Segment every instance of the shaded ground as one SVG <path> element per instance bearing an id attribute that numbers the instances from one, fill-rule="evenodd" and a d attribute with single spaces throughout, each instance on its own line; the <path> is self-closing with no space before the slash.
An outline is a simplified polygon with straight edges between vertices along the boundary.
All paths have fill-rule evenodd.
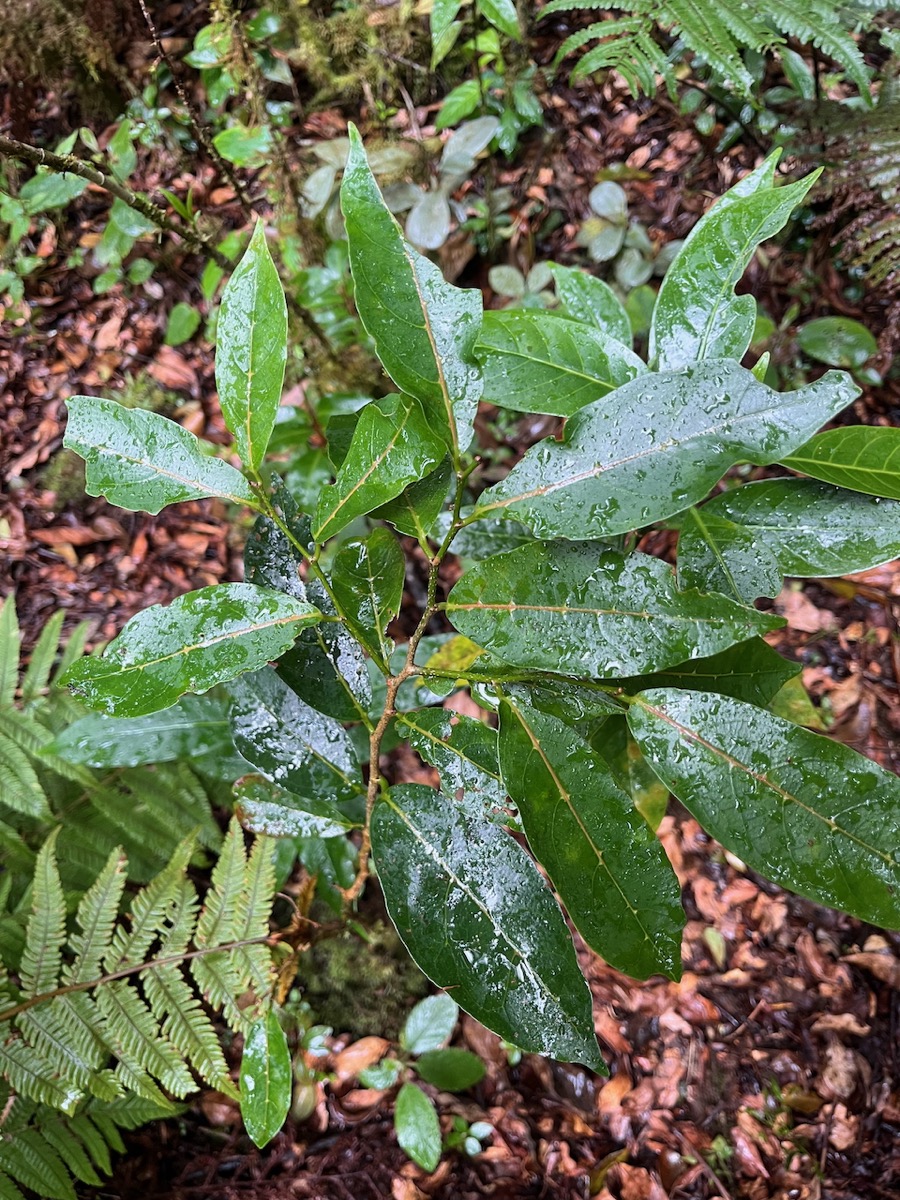
<path id="1" fill-rule="evenodd" d="M 875 1200 L 900 1195 L 899 940 L 763 885 L 708 840 L 690 817 L 676 812 L 662 826 L 665 843 L 683 885 L 688 918 L 682 982 L 635 984 L 587 955 L 601 1040 L 613 1073 L 610 1081 L 531 1057 L 511 1068 L 495 1038 L 468 1021 L 460 1037 L 490 1063 L 487 1079 L 463 1099 L 440 1096 L 441 1114 L 490 1121 L 497 1130 L 477 1160 L 450 1155 L 430 1178 L 406 1161 L 391 1131 L 391 1096 L 360 1089 L 354 1076 L 379 1046 L 336 1038 L 323 1068 L 335 1081 L 318 1087 L 313 1115 L 258 1154 L 240 1132 L 233 1105 L 204 1094 L 181 1119 L 137 1133 L 103 1197 L 332 1198 L 612 1197 L 618 1200 L 702 1200 L 716 1195 L 754 1200 Z M 15 588 L 28 644 L 55 607 L 95 622 L 95 639 L 111 637 L 136 610 L 205 584 L 240 577 L 239 537 L 232 541 L 221 510 L 212 503 L 184 504 L 150 519 L 77 496 L 64 502 L 65 476 L 49 490 L 45 467 L 60 447 L 66 395 L 122 389 L 127 375 L 143 369 L 175 398 L 167 411 L 196 432 L 222 439 L 209 346 L 197 342 L 175 350 L 161 345 L 166 315 L 159 298 L 138 288 L 130 299 L 119 288 L 100 298 L 63 265 L 63 246 L 40 282 L 27 335 L 6 326 L 0 344 L 0 595 Z M 681 235 L 756 153 L 740 147 L 719 162 L 664 102 L 637 105 L 612 90 L 571 94 L 562 89 L 549 99 L 550 136 L 531 139 L 521 164 L 506 174 L 518 197 L 510 258 L 529 266 L 533 223 L 545 205 L 562 213 L 562 223 L 540 248 L 540 257 L 569 261 L 595 171 L 609 161 L 623 161 L 643 175 L 626 183 L 633 211 L 660 241 Z M 804 663 L 804 682 L 834 718 L 833 735 L 897 770 L 900 572 L 886 567 L 858 580 L 787 588 L 775 604 L 790 620 L 777 648 Z M 763 283 L 755 268 L 748 279 L 776 318 L 813 276 L 817 300 L 801 316 L 847 310 L 824 242 L 776 258 Z M 856 419 L 897 423 L 897 395 L 889 385 L 857 406 Z M 164 308 L 190 295 L 195 263 L 171 263 Z M 85 208 L 62 229 L 62 242 L 91 234 L 91 210 Z M 511 440 L 514 452 L 536 433 L 525 421 Z M 483 282 L 476 264 L 467 265 L 467 282 Z"/>

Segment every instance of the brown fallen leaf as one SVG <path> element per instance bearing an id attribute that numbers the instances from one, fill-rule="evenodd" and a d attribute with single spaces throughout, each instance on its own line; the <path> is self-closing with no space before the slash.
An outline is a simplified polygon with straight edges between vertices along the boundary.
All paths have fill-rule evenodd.
<path id="1" fill-rule="evenodd" d="M 864 951 L 859 953 L 842 956 L 842 961 L 863 968 L 895 990 L 900 990 L 900 962 L 890 953 Z"/>
<path id="2" fill-rule="evenodd" d="M 390 1044 L 386 1039 L 370 1035 L 355 1042 L 334 1056 L 333 1069 L 338 1081 L 343 1082 L 357 1077 L 361 1071 L 377 1063 L 388 1051 Z"/>

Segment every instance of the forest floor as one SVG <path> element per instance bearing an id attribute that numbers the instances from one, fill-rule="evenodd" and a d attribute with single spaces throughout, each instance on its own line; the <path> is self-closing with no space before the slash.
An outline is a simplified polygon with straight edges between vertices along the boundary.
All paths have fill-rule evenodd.
<path id="1" fill-rule="evenodd" d="M 485 1057 L 489 1073 L 466 1097 L 439 1096 L 441 1114 L 491 1122 L 495 1131 L 475 1160 L 450 1153 L 431 1177 L 407 1162 L 393 1135 L 389 1094 L 360 1088 L 356 1073 L 381 1055 L 396 1030 L 374 1029 L 362 1040 L 334 1031 L 327 1057 L 313 1064 L 331 1078 L 318 1086 L 312 1116 L 285 1129 L 263 1153 L 251 1147 L 231 1102 L 203 1092 L 179 1119 L 134 1133 L 103 1198 L 156 1200 L 331 1198 L 612 1197 L 618 1200 L 767 1200 L 886 1200 L 900 1196 L 900 939 L 781 892 L 726 855 L 684 812 L 671 808 L 660 833 L 682 883 L 687 914 L 682 981 L 635 983 L 584 953 L 594 993 L 597 1031 L 612 1074 L 609 1080 L 530 1056 L 511 1067 L 497 1039 L 467 1018 L 459 1040 Z M 6 323 L 0 341 L 0 596 L 15 591 L 27 645 L 60 605 L 70 625 L 89 618 L 95 641 L 112 637 L 135 611 L 198 586 L 240 578 L 240 540 L 214 502 L 177 505 L 153 517 L 123 512 L 84 495 L 59 463 L 66 397 L 116 391 L 140 371 L 171 395 L 168 413 L 194 431 L 223 442 L 226 436 L 215 398 L 212 349 L 200 339 L 174 349 L 163 345 L 166 313 L 176 299 L 193 301 L 196 260 L 170 260 L 163 289 L 116 289 L 97 297 L 83 274 L 65 269 L 63 249 L 49 244 L 27 327 Z M 618 92 L 560 91 L 552 97 L 547 135 L 534 134 L 515 167 L 499 175 L 519 196 L 512 253 L 529 238 L 529 198 L 559 209 L 563 219 L 541 255 L 566 260 L 596 171 L 609 162 L 628 163 L 630 211 L 665 238 L 683 235 L 710 200 L 756 159 L 752 147 L 715 159 L 664 100 L 637 105 Z M 895 770 L 900 768 L 900 567 L 896 564 L 853 579 L 788 585 L 773 605 L 789 622 L 772 644 L 804 665 L 804 683 L 829 720 L 829 733 Z M 774 258 L 764 280 L 756 267 L 748 279 L 777 321 L 797 296 L 807 296 L 800 319 L 847 310 L 825 238 Z M 855 420 L 900 423 L 900 390 L 889 384 L 857 402 Z M 91 243 L 102 208 L 89 192 L 67 216 L 67 242 Z M 197 199 L 223 221 L 237 220 L 228 191 L 206 177 Z M 485 285 L 478 263 L 464 266 L 461 282 Z M 858 315 L 878 330 L 879 310 L 875 303 Z M 522 421 L 514 453 L 535 436 Z M 425 128 L 434 111 L 416 115 Z"/>

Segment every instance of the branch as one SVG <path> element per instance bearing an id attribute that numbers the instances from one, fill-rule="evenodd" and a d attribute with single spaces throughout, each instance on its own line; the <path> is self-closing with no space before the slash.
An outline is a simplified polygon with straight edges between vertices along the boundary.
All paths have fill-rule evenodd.
<path id="1" fill-rule="evenodd" d="M 252 201 L 235 173 L 232 165 L 225 160 L 219 152 L 197 112 L 195 106 L 188 96 L 163 45 L 150 13 L 144 0 L 137 0 L 154 43 L 159 58 L 167 66 L 177 95 L 187 111 L 194 134 L 199 142 L 233 188 L 248 220 L 252 220 L 254 215 Z"/>
<path id="2" fill-rule="evenodd" d="M 104 189 L 143 215 L 160 229 L 174 234 L 197 253 L 208 255 L 225 271 L 230 272 L 235 265 L 214 246 L 208 238 L 172 221 L 163 209 L 144 196 L 133 191 L 112 176 L 73 155 L 61 155 L 0 135 L 0 154 L 20 159 L 37 166 L 45 166 L 61 174 L 73 174 Z"/>

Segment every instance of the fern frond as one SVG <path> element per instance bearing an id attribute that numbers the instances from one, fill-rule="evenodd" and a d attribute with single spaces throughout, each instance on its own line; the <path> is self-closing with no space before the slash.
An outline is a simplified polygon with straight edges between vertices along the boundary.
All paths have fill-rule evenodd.
<path id="1" fill-rule="evenodd" d="M 0 1200 L 23 1198 L 18 1184 L 31 1189 L 40 1197 L 75 1196 L 72 1179 L 93 1186 L 102 1186 L 103 1177 L 112 1174 L 111 1149 L 120 1152 L 124 1149 L 119 1130 L 130 1129 L 165 1114 L 156 1107 L 130 1097 L 110 1104 L 89 1100 L 75 1117 L 66 1117 L 45 1106 L 5 1093 L 0 1085 Z"/>
<path id="2" fill-rule="evenodd" d="M 4 734 L 0 734 L 0 799 L 5 806 L 26 816 L 38 819 L 48 819 L 51 814 L 47 798 L 36 773 L 27 756 L 15 742 Z"/>
<path id="3" fill-rule="evenodd" d="M 0 608 L 0 706 L 11 706 L 14 701 L 18 677 L 21 642 L 15 603 L 13 595 L 8 595 Z"/>
<path id="4" fill-rule="evenodd" d="M 541 13 L 542 19 L 559 12 L 611 10 L 628 14 L 620 20 L 600 21 L 566 39 L 557 56 L 556 63 L 594 39 L 603 39 L 603 45 L 585 55 L 572 72 L 575 80 L 599 70 L 614 69 L 624 76 L 630 87 L 653 92 L 654 74 L 650 67 L 659 51 L 652 34 L 656 28 L 676 38 L 716 75 L 743 95 L 750 97 L 755 83 L 741 56 L 746 50 L 769 51 L 791 36 L 804 45 L 814 46 L 841 66 L 867 99 L 871 79 L 853 35 L 857 22 L 846 15 L 841 0 L 786 0 L 774 6 L 766 0 L 745 0 L 739 5 L 722 4 L 717 0 L 628 0 L 611 3 L 606 0 L 550 0 Z M 670 83 L 672 76 L 654 64 L 654 70 Z"/>
<path id="5" fill-rule="evenodd" d="M 66 934 L 66 903 L 55 855 L 56 833 L 49 838 L 37 858 L 23 953 L 16 967 L 19 992 L 0 974 L 0 1071 L 18 1095 L 73 1115 L 86 1096 L 111 1101 L 123 1092 L 134 1093 L 159 1107 L 167 1105 L 166 1093 L 180 1098 L 196 1088 L 196 1075 L 218 1089 L 235 1094 L 217 1036 L 203 1003 L 204 997 L 237 1030 L 249 1023 L 241 1007 L 249 1001 L 267 999 L 274 976 L 268 942 L 268 923 L 275 886 L 272 839 L 260 839 L 247 857 L 239 824 L 233 820 L 206 902 L 200 912 L 194 885 L 185 877 L 194 842 L 185 840 L 162 871 L 132 898 L 128 922 L 117 917 L 128 865 L 121 851 L 114 852 L 78 905 L 73 933 Z"/>
<path id="6" fill-rule="evenodd" d="M 59 652 L 61 632 L 65 614 L 63 610 L 58 610 L 45 624 L 32 651 L 29 664 L 22 678 L 21 697 L 23 704 L 28 704 L 41 694 L 47 686 L 53 665 Z"/>

